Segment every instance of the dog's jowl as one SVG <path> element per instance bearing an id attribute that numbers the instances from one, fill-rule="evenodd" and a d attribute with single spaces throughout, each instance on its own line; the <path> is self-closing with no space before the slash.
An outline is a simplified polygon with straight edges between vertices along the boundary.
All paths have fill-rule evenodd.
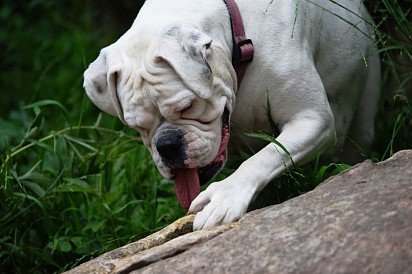
<path id="1" fill-rule="evenodd" d="M 84 73 L 84 86 L 91 100 L 102 110 L 117 117 L 125 124 L 139 131 L 157 166 L 163 176 L 174 181 L 179 203 L 190 213 L 195 213 L 194 230 L 239 220 L 256 196 L 270 181 L 283 173 L 293 163 L 302 164 L 322 153 L 329 155 L 339 153 L 356 159 L 351 147 L 352 141 L 367 152 L 374 138 L 374 118 L 379 98 L 380 62 L 373 39 L 372 20 L 359 0 L 319 1 L 281 0 L 236 0 L 240 16 L 233 16 L 233 0 L 147 0 L 131 28 L 117 41 L 105 48 Z M 266 144 L 248 137 L 243 138 L 257 153 L 248 159 L 230 176 L 222 181 L 213 183 L 200 194 L 200 185 L 211 179 L 224 165 L 228 156 L 227 149 L 230 135 L 229 128 L 234 125 L 239 132 L 271 131 L 271 120 L 281 130 L 276 139 L 289 153 L 274 143 Z M 237 43 L 235 35 L 240 17 L 243 23 L 245 37 L 254 42 Z M 254 53 L 252 62 L 238 55 L 239 45 L 247 45 L 249 54 Z M 270 105 L 270 120 L 266 112 L 267 100 Z M 239 73 L 238 64 L 243 69 Z"/>

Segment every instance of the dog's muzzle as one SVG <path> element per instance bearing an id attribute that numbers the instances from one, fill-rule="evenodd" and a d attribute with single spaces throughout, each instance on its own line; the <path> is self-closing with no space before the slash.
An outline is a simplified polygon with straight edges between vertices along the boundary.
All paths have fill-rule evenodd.
<path id="1" fill-rule="evenodd" d="M 217 154 L 215 158 L 212 162 L 205 166 L 193 168 L 190 168 L 184 163 L 187 158 L 186 152 L 188 145 L 184 137 L 184 132 L 179 129 L 168 128 L 158 133 L 155 145 L 161 159 L 164 165 L 171 169 L 173 176 L 175 190 L 180 204 L 186 211 L 189 208 L 191 203 L 200 193 L 200 185 L 205 184 L 217 174 L 223 166 L 226 160 L 227 154 L 227 146 L 229 139 L 229 112 L 226 108 L 222 116 L 222 134 L 220 146 Z"/>
<path id="2" fill-rule="evenodd" d="M 156 143 L 156 148 L 164 164 L 171 169 L 184 168 L 186 167 L 184 162 L 186 157 L 185 152 L 187 148 L 187 143 L 183 136 L 183 131 L 178 129 L 170 129 L 160 133 Z"/>

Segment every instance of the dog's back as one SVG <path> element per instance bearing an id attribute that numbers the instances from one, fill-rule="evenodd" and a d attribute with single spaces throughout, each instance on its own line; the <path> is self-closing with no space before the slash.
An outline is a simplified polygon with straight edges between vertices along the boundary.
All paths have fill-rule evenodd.
<path id="1" fill-rule="evenodd" d="M 314 64 L 323 84 L 334 116 L 337 141 L 335 146 L 329 150 L 330 156 L 348 140 L 347 136 L 367 151 L 372 143 L 374 134 L 374 119 L 377 109 L 377 103 L 379 99 L 380 73 L 380 61 L 373 34 L 373 22 L 368 12 L 360 0 L 347 0 L 333 1 L 328 0 L 298 1 L 281 0 L 270 2 L 258 0 L 260 7 L 266 3 L 266 10 L 258 7 L 254 10 L 248 9 L 248 1 L 238 0 L 239 6 L 244 9 L 246 29 L 253 40 L 257 42 L 255 54 L 260 63 L 257 67 L 252 63 L 249 69 L 252 75 L 257 73 L 262 75 L 259 83 L 254 83 L 255 93 L 261 93 L 255 97 L 264 98 L 256 104 L 264 105 L 267 81 L 277 82 L 276 75 L 268 76 L 261 69 L 277 63 L 278 70 L 274 74 L 281 74 L 288 70 L 289 62 L 293 59 L 296 52 L 307 51 Z M 244 102 L 241 97 L 245 94 L 245 106 L 250 101 L 248 88 L 239 91 L 238 102 L 239 110 Z M 248 123 L 262 127 L 262 123 Z"/>

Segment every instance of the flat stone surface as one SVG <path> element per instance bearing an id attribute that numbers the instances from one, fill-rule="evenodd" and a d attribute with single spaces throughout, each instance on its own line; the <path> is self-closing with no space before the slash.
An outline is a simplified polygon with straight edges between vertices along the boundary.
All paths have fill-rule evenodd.
<path id="1" fill-rule="evenodd" d="M 398 153 L 388 160 L 377 164 L 367 161 L 327 180 L 314 190 L 281 204 L 257 210 L 247 214 L 237 223 L 200 231 L 192 232 L 193 215 L 184 217 L 162 230 L 139 241 L 107 253 L 72 270 L 68 273 L 308 273 L 412 273 L 412 202 L 412 149 Z"/>
<path id="2" fill-rule="evenodd" d="M 337 176 L 330 178 L 314 190 L 284 203 L 255 211 L 245 216 L 238 226 L 204 243 L 194 246 L 185 252 L 138 269 L 134 273 L 269 273 L 412 273 L 412 150 L 398 152 L 389 160 L 376 164 L 367 161 Z"/>

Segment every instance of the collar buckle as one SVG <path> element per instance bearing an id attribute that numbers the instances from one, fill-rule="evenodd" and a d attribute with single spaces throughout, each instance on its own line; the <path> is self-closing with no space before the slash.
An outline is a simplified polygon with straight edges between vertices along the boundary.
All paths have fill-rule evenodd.
<path id="1" fill-rule="evenodd" d="M 233 55 L 233 64 L 235 68 L 240 65 L 243 64 L 247 64 L 253 61 L 254 49 L 253 43 L 251 39 L 246 39 L 239 42 L 235 43 L 234 42 Z"/>

